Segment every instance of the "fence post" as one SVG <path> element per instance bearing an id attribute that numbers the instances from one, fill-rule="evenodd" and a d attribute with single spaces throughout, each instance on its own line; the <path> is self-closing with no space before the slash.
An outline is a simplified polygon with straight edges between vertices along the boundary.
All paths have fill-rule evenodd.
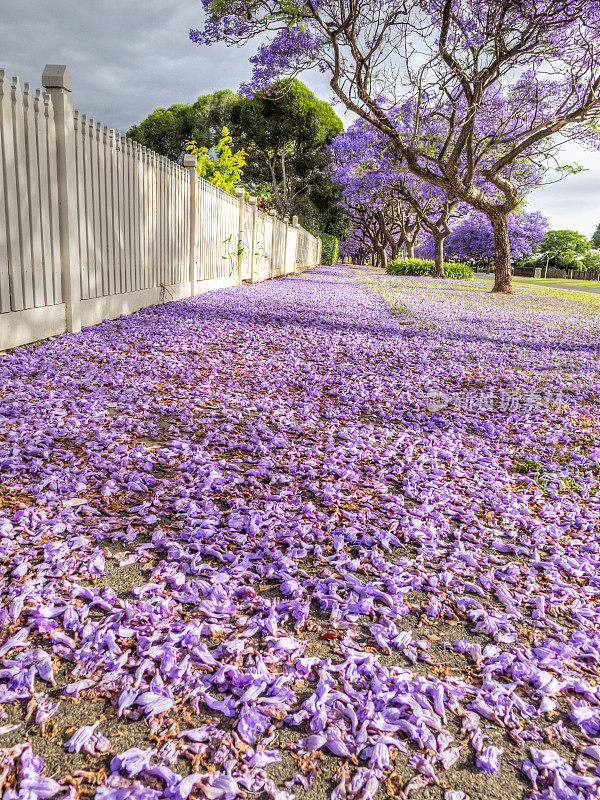
<path id="1" fill-rule="evenodd" d="M 285 226 L 284 240 L 283 255 L 283 276 L 285 277 L 287 273 L 287 249 L 288 239 L 289 217 L 284 215 L 283 219 L 283 223 Z"/>
<path id="2" fill-rule="evenodd" d="M 269 212 L 272 220 L 272 241 L 271 252 L 270 275 L 271 280 L 274 276 L 275 249 L 275 242 L 276 220 L 276 215 L 277 213 L 275 209 L 271 209 Z"/>
<path id="3" fill-rule="evenodd" d="M 67 66 L 47 64 L 44 69 L 42 77 L 42 85 L 50 94 L 54 111 L 57 158 L 57 183 L 59 206 L 59 234 L 63 300 L 66 306 L 66 329 L 70 332 L 77 332 L 81 330 L 81 314 L 80 305 L 81 295 L 78 245 L 77 192 L 75 166 L 74 112 L 70 94 L 73 88 Z"/>
<path id="4" fill-rule="evenodd" d="M 250 267 L 250 281 L 252 285 L 255 280 L 255 262 L 256 256 L 255 252 L 256 246 L 257 209 L 257 199 L 254 195 L 249 197 L 249 202 L 251 210 L 252 226 L 251 236 Z"/>
<path id="5" fill-rule="evenodd" d="M 293 273 L 297 275 L 298 269 L 298 262 L 297 255 L 298 257 L 299 240 L 300 238 L 298 230 L 300 226 L 299 225 L 298 219 L 297 215 L 292 215 L 292 225 L 296 230 L 296 246 L 294 254 L 294 258 Z"/>
<path id="6" fill-rule="evenodd" d="M 235 195 L 238 201 L 238 226 L 237 251 L 238 284 L 241 287 L 243 283 L 242 272 L 244 242 L 243 238 L 244 234 L 244 217 L 245 191 L 244 186 L 237 186 L 235 189 Z"/>
<path id="7" fill-rule="evenodd" d="M 197 156 L 191 153 L 186 153 L 183 157 L 183 165 L 187 172 L 189 179 L 190 186 L 189 205 L 188 213 L 189 217 L 189 268 L 190 296 L 194 296 L 195 292 L 197 253 L 197 188 L 198 184 L 197 171 Z"/>

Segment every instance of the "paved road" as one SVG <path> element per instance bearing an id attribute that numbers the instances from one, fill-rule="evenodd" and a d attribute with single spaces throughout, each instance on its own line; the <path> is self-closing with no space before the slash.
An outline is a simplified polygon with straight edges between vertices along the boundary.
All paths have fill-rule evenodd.
<path id="1" fill-rule="evenodd" d="M 551 288 L 564 289 L 573 291 L 577 291 L 600 294 L 600 283 L 590 281 L 590 287 L 578 285 L 571 286 L 567 284 L 539 283 L 532 279 L 531 283 L 535 285 Z M 494 276 L 483 273 L 475 273 L 475 279 L 480 280 L 487 280 L 492 281 Z"/>

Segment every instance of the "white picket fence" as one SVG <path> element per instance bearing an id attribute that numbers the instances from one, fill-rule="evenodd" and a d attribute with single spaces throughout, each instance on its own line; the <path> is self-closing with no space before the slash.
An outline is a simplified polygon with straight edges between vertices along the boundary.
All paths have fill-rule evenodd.
<path id="1" fill-rule="evenodd" d="M 257 209 L 256 198 L 244 199 L 244 189 L 238 189 L 234 197 L 197 176 L 195 156 L 186 155 L 183 167 L 72 109 L 70 76 L 64 65 L 47 65 L 42 76 L 43 89 L 35 90 L 0 71 L 0 351 L 124 315 L 159 302 L 197 295 L 207 290 L 291 274 L 320 263 L 321 242 L 299 226 L 296 218 L 280 220 Z"/>

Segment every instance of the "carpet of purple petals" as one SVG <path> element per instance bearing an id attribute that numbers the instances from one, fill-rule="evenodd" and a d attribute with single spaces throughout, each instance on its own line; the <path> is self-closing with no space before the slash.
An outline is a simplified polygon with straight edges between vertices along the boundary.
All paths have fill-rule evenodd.
<path id="1" fill-rule="evenodd" d="M 528 295 L 492 297 L 483 286 L 427 279 L 392 280 L 339 267 L 155 307 L 84 331 L 0 355 L 0 794 L 5 800 L 96 796 L 97 800 L 230 800 L 257 792 L 276 800 L 322 795 L 337 800 L 426 797 L 451 799 L 505 796 L 573 800 L 600 797 L 600 518 L 598 412 L 600 378 L 598 314 L 582 302 Z M 427 408 L 432 394 L 446 398 L 439 410 Z"/>

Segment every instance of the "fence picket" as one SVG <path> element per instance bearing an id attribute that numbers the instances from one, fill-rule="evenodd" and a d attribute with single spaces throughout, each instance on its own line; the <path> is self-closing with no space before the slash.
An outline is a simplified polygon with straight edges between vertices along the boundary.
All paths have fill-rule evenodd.
<path id="1" fill-rule="evenodd" d="M 39 230 L 40 258 L 44 296 L 44 305 L 54 305 L 53 269 L 50 226 L 49 187 L 48 172 L 47 123 L 41 90 L 37 88 L 33 102 L 35 129 L 35 146 L 37 162 L 37 177 L 39 192 Z"/>
<path id="2" fill-rule="evenodd" d="M 21 276 L 24 308 L 30 308 L 34 306 L 33 291 L 33 274 L 31 254 L 31 237 L 29 223 L 29 195 L 27 183 L 27 159 L 25 145 L 25 125 L 23 101 L 20 85 L 17 77 L 13 77 L 11 87 L 11 97 L 12 115 L 14 135 L 13 140 L 17 188 L 17 204 L 19 240 L 19 258 L 21 266 Z"/>
<path id="3" fill-rule="evenodd" d="M 84 154 L 83 171 L 85 217 L 83 224 L 86 240 L 85 252 L 86 256 L 89 298 L 96 298 L 98 293 L 95 250 L 94 245 L 94 208 L 93 185 L 93 123 L 85 114 L 81 116 L 83 150 Z"/>
<path id="4" fill-rule="evenodd" d="M 94 206 L 98 211 L 97 223 L 95 220 L 95 228 L 97 232 L 96 251 L 96 260 L 99 265 L 101 278 L 100 283 L 100 297 L 109 294 L 107 257 L 108 253 L 106 242 L 106 174 L 105 157 L 104 134 L 101 123 L 97 121 L 95 132 L 95 157 L 94 172 L 96 180 L 96 189 L 94 193 Z"/>
<path id="5" fill-rule="evenodd" d="M 57 150 L 55 126 L 54 109 L 51 97 L 48 92 L 41 92 L 44 104 L 44 114 L 46 122 L 46 142 L 48 165 L 48 193 L 50 244 L 52 253 L 52 267 L 54 298 L 55 303 L 61 302 L 63 298 L 60 249 L 58 182 Z"/>
<path id="6" fill-rule="evenodd" d="M 9 273 L 10 267 L 9 252 L 9 245 L 10 219 L 5 199 L 5 193 L 8 188 L 8 176 L 5 172 L 3 152 L 4 148 L 3 141 L 3 128 L 2 121 L 4 113 L 4 106 L 3 99 L 5 91 L 5 78 L 4 71 L 0 69 L 0 188 L 0 313 L 5 313 L 11 310 L 11 303 Z M 6 263 L 6 270 L 2 267 Z"/>
<path id="7" fill-rule="evenodd" d="M 41 241 L 41 228 L 40 213 L 41 209 L 36 128 L 36 116 L 34 106 L 34 99 L 31 93 L 29 84 L 25 82 L 23 93 L 24 125 L 26 160 L 26 175 L 27 191 L 29 199 L 28 210 L 29 214 L 28 225 L 29 256 L 32 267 L 32 283 L 33 303 L 34 307 L 43 307 L 46 303 Z"/>
<path id="8" fill-rule="evenodd" d="M 78 258 L 80 278 L 80 290 L 82 299 L 89 299 L 89 294 L 87 259 L 87 242 L 84 227 L 86 214 L 85 210 L 84 163 L 82 122 L 79 118 L 79 112 L 75 109 L 74 114 L 75 154 L 76 164 L 77 206 L 77 224 Z"/>
<path id="9" fill-rule="evenodd" d="M 0 73 L 0 123 L 4 186 L 4 193 L 7 234 L 6 238 L 10 292 L 10 308 L 14 311 L 24 309 L 19 236 L 19 212 L 17 202 L 17 173 L 15 160 L 14 129 L 12 117 L 12 106 L 10 94 L 10 87 L 4 69 Z"/>

